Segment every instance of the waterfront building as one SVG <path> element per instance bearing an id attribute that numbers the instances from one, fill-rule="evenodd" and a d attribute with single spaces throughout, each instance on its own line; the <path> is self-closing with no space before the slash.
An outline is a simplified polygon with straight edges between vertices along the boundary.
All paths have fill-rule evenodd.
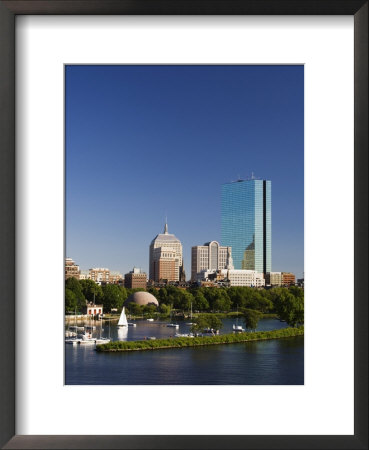
<path id="1" fill-rule="evenodd" d="M 124 286 L 127 288 L 142 288 L 146 289 L 147 285 L 147 277 L 146 273 L 142 272 L 141 269 L 137 268 L 134 267 L 133 270 L 126 274 L 125 273 L 124 280 Z"/>
<path id="2" fill-rule="evenodd" d="M 151 242 L 149 252 L 149 279 L 158 282 L 165 279 L 167 282 L 180 280 L 180 276 L 183 272 L 183 268 L 182 245 L 179 239 L 175 235 L 168 232 L 168 226 L 165 222 L 164 232 L 156 236 Z"/>
<path id="3" fill-rule="evenodd" d="M 98 305 L 91 302 L 87 304 L 86 303 L 85 314 L 87 314 L 87 316 L 91 316 L 102 315 L 103 313 L 103 305 Z"/>
<path id="4" fill-rule="evenodd" d="M 66 258 L 65 261 L 65 280 L 66 280 L 73 277 L 77 279 L 78 281 L 80 278 L 80 273 L 79 266 L 75 264 L 75 262 L 70 258 Z"/>
<path id="5" fill-rule="evenodd" d="M 102 283 L 109 283 L 110 271 L 108 268 L 91 268 L 93 269 L 89 269 L 89 278 L 97 283 L 101 284 Z"/>
<path id="6" fill-rule="evenodd" d="M 203 246 L 193 246 L 191 253 L 191 281 L 196 282 L 202 271 L 207 270 L 215 271 L 222 269 L 233 269 L 232 252 L 231 247 L 222 246 L 216 241 L 206 242 Z"/>
<path id="7" fill-rule="evenodd" d="M 223 183 L 221 193 L 221 245 L 232 248 L 232 256 L 235 269 L 253 270 L 259 273 L 264 273 L 271 272 L 271 181 L 253 178 L 224 184 Z"/>
<path id="8" fill-rule="evenodd" d="M 295 285 L 296 283 L 296 278 L 294 274 L 292 273 L 282 272 L 282 285 L 285 286 Z"/>
<path id="9" fill-rule="evenodd" d="M 266 272 L 265 279 L 266 285 L 275 286 L 281 286 L 282 284 L 282 273 L 280 272 L 268 272 L 267 274 Z"/>

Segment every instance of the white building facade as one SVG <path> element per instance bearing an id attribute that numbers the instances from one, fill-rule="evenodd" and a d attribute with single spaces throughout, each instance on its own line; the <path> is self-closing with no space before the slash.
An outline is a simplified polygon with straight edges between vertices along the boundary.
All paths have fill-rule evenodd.
<path id="1" fill-rule="evenodd" d="M 108 268 L 91 268 L 93 269 L 89 269 L 89 278 L 99 284 L 102 283 L 109 283 L 110 271 Z"/>
<path id="2" fill-rule="evenodd" d="M 226 280 L 229 282 L 229 286 L 244 286 L 260 288 L 265 286 L 265 281 L 263 273 L 259 273 L 255 271 L 251 270 L 233 269 L 226 270 L 226 269 L 215 271 L 211 270 L 201 271 L 201 278 L 197 281 L 209 281 L 216 272 L 218 281 L 221 277 L 225 282 Z"/>

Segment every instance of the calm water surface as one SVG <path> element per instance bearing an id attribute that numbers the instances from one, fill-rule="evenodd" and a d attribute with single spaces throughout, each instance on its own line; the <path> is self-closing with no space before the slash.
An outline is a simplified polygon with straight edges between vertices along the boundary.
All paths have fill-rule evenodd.
<path id="1" fill-rule="evenodd" d="M 154 385 L 159 384 L 174 385 L 178 384 L 191 385 L 291 385 L 304 384 L 304 337 L 293 338 L 204 347 L 120 353 L 96 353 L 94 346 L 77 346 L 65 345 L 65 384 L 80 385 Z M 189 331 L 190 326 L 182 322 L 179 329 L 167 328 L 165 322 L 157 322 L 137 321 L 137 327 L 118 328 L 115 323 L 109 327 L 108 322 L 103 321 L 101 330 L 101 323 L 97 322 L 94 336 L 110 336 L 114 340 L 136 340 L 152 336 L 159 338 L 173 336 L 175 332 L 185 333 Z M 283 328 L 286 324 L 274 319 L 264 319 L 259 321 L 258 330 L 262 331 Z M 222 333 L 232 332 L 233 319 L 223 319 Z"/>

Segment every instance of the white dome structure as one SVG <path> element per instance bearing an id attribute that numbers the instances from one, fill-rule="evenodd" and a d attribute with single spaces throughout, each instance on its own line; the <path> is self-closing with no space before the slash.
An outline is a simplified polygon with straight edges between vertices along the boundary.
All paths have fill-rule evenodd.
<path id="1" fill-rule="evenodd" d="M 141 306 L 144 305 L 153 304 L 157 306 L 159 305 L 159 304 L 156 298 L 151 294 L 147 292 L 143 291 L 139 291 L 130 295 L 125 302 L 126 306 L 129 303 L 135 303 Z"/>

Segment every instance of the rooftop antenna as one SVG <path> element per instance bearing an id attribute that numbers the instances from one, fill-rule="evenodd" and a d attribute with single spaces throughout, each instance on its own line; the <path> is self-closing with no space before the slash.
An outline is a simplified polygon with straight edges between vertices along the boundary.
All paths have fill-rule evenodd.
<path id="1" fill-rule="evenodd" d="M 165 221 L 164 234 L 168 234 L 168 230 L 167 219 L 167 215 L 165 215 Z"/>

